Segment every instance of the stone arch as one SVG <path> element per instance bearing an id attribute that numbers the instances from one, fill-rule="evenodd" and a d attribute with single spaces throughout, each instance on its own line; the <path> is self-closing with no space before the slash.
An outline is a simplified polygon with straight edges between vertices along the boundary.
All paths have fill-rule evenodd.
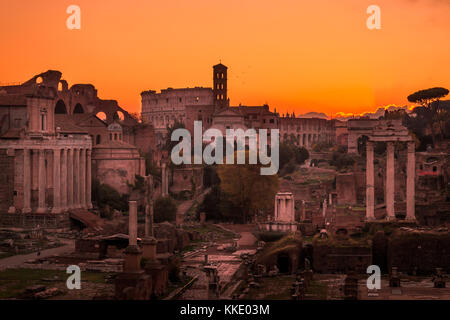
<path id="1" fill-rule="evenodd" d="M 55 106 L 54 111 L 55 114 L 68 114 L 66 106 L 63 100 L 58 100 Z"/>
<path id="2" fill-rule="evenodd" d="M 292 272 L 291 271 L 291 259 L 288 253 L 284 252 L 281 253 L 277 255 L 277 267 L 280 273 L 284 274 Z"/>
<path id="3" fill-rule="evenodd" d="M 123 120 L 125 120 L 125 116 L 123 112 L 119 110 L 115 111 L 115 112 L 113 116 L 113 120 L 125 121 Z"/>
<path id="4" fill-rule="evenodd" d="M 74 108 L 73 113 L 74 114 L 81 114 L 85 113 L 84 110 L 83 106 L 79 103 L 77 103 Z"/>
<path id="5" fill-rule="evenodd" d="M 107 120 L 107 116 L 105 112 L 101 111 L 97 113 L 96 116 L 98 118 L 103 121 L 106 121 Z"/>

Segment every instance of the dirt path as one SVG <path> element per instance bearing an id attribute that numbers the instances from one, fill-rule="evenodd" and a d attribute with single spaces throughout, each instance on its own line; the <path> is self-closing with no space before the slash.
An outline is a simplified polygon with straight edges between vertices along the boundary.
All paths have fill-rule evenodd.
<path id="1" fill-rule="evenodd" d="M 74 251 L 75 247 L 75 242 L 72 240 L 65 240 L 63 246 L 55 248 L 43 250 L 41 251 L 39 256 L 36 252 L 30 254 L 22 255 L 18 255 L 2 259 L 0 259 L 0 270 L 10 268 L 21 267 L 26 261 L 35 259 L 39 258 L 43 258 L 51 256 Z"/>
<path id="2" fill-rule="evenodd" d="M 180 225 L 184 222 L 184 218 L 186 214 L 189 210 L 194 204 L 195 202 L 200 203 L 201 203 L 206 195 L 210 192 L 210 188 L 209 188 L 205 190 L 198 196 L 195 199 L 187 200 L 178 205 L 176 216 L 176 225 Z"/>

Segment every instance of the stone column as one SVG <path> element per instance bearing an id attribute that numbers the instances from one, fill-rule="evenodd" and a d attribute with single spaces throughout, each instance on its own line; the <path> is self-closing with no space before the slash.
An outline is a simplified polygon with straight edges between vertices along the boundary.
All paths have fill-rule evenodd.
<path id="1" fill-rule="evenodd" d="M 46 211 L 45 199 L 46 189 L 46 179 L 45 158 L 45 150 L 40 148 L 39 153 L 39 164 L 38 181 L 39 184 L 38 189 L 38 204 L 37 213 L 45 213 Z"/>
<path id="2" fill-rule="evenodd" d="M 306 219 L 306 204 L 305 200 L 302 200 L 302 216 L 300 220 L 302 221 Z"/>
<path id="3" fill-rule="evenodd" d="M 284 221 L 284 218 L 286 214 L 286 198 L 283 196 L 280 200 L 281 203 L 280 207 L 281 207 L 279 212 L 278 219 L 280 221 Z"/>
<path id="4" fill-rule="evenodd" d="M 137 201 L 129 201 L 129 244 L 125 251 L 124 269 L 124 273 L 137 273 L 141 272 L 141 260 L 142 252 L 137 244 L 138 227 L 137 218 Z"/>
<path id="5" fill-rule="evenodd" d="M 291 201 L 291 212 L 290 221 L 293 222 L 295 221 L 295 202 L 294 197 L 292 194 Z"/>
<path id="6" fill-rule="evenodd" d="M 23 192 L 24 196 L 22 213 L 30 213 L 31 211 L 31 171 L 30 154 L 30 150 L 28 149 L 24 149 L 24 165 L 23 163 L 24 169 L 24 188 Z"/>
<path id="7" fill-rule="evenodd" d="M 391 220 L 395 218 L 395 211 L 394 207 L 395 197 L 395 176 L 394 169 L 395 171 L 394 160 L 394 146 L 393 142 L 387 142 L 387 148 L 386 171 L 386 184 L 385 188 L 386 192 L 386 204 L 387 218 Z"/>
<path id="8" fill-rule="evenodd" d="M 278 198 L 279 197 L 275 196 L 275 200 L 274 215 L 274 220 L 276 220 L 278 216 L 278 209 L 279 211 L 278 204 Z"/>
<path id="9" fill-rule="evenodd" d="M 129 201 L 129 246 L 137 246 L 137 234 L 138 230 L 137 219 L 137 202 L 135 201 Z"/>
<path id="10" fill-rule="evenodd" d="M 73 183 L 74 179 L 73 180 L 74 175 L 73 171 L 74 163 L 74 151 L 73 149 L 69 149 L 67 155 L 68 159 L 67 160 L 67 204 L 68 208 L 73 208 L 74 204 L 74 187 Z"/>
<path id="11" fill-rule="evenodd" d="M 88 209 L 92 209 L 91 194 L 92 183 L 91 172 L 91 150 L 87 148 L 86 153 L 86 204 Z"/>
<path id="12" fill-rule="evenodd" d="M 407 168 L 407 172 L 406 195 L 406 206 L 407 204 L 406 211 L 407 209 L 406 216 L 406 220 L 415 220 L 415 162 L 415 143 L 416 142 L 412 141 L 408 143 L 408 149 Z"/>
<path id="13" fill-rule="evenodd" d="M 145 207 L 145 237 L 149 237 L 153 236 L 153 203 L 152 199 L 153 195 L 153 179 L 151 175 L 148 175 L 145 179 L 146 183 L 146 187 L 145 198 L 147 203 Z"/>
<path id="14" fill-rule="evenodd" d="M 326 215 L 327 207 L 327 201 L 325 198 L 323 201 L 323 210 L 322 214 L 323 212 L 323 217 L 327 216 Z"/>
<path id="15" fill-rule="evenodd" d="M 86 201 L 86 149 L 81 149 L 80 152 L 80 175 L 79 179 L 80 183 L 80 202 L 81 208 L 85 209 L 87 208 Z"/>
<path id="16" fill-rule="evenodd" d="M 74 190 L 73 203 L 74 203 L 73 207 L 76 208 L 80 208 L 80 184 L 79 180 L 80 176 L 80 166 L 79 162 L 80 159 L 79 154 L 80 150 L 78 149 L 74 149 L 73 166 L 74 164 L 73 173 L 73 186 Z"/>
<path id="17" fill-rule="evenodd" d="M 373 142 L 367 141 L 366 144 L 366 220 L 375 220 L 374 211 L 374 149 Z"/>
<path id="18" fill-rule="evenodd" d="M 61 159 L 60 154 L 61 156 L 61 150 L 59 149 L 53 149 L 53 206 L 52 213 L 59 213 L 61 212 L 60 203 L 60 196 L 61 190 L 60 183 Z"/>
<path id="19" fill-rule="evenodd" d="M 61 170 L 61 184 L 60 182 L 61 188 L 61 207 L 62 211 L 67 211 L 67 149 L 65 148 L 63 149 L 62 149 Z"/>

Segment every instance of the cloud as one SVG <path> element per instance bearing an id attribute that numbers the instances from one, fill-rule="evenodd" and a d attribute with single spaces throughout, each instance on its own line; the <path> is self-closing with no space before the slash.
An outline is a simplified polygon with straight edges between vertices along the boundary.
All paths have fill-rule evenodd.
<path id="1" fill-rule="evenodd" d="M 378 107 L 376 111 L 372 111 L 364 112 L 357 114 L 351 113 L 347 113 L 339 112 L 335 114 L 335 118 L 341 120 L 347 120 L 353 118 L 367 117 L 373 119 L 377 119 L 382 116 L 384 116 L 386 110 L 391 111 L 400 110 L 398 109 L 403 109 L 409 112 L 411 111 L 413 107 L 406 106 L 386 105 L 388 106 L 384 106 Z"/>

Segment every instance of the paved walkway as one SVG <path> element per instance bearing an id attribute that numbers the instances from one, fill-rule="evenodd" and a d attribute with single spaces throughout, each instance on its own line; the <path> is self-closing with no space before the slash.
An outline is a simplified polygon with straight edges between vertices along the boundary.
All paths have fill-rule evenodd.
<path id="1" fill-rule="evenodd" d="M 37 252 L 29 254 L 23 255 L 16 255 L 11 257 L 0 259 L 0 270 L 11 268 L 21 267 L 27 261 L 61 254 L 75 251 L 75 242 L 72 240 L 65 240 L 65 245 L 55 248 L 50 249 L 42 250 L 38 257 Z"/>
<path id="2" fill-rule="evenodd" d="M 250 232 L 242 232 L 240 233 L 241 237 L 238 241 L 238 247 L 243 247 L 254 246 L 254 245 L 257 240 L 255 236 Z"/>
<path id="3" fill-rule="evenodd" d="M 180 225 L 184 222 L 184 218 L 186 214 L 189 210 L 194 204 L 195 202 L 200 203 L 201 203 L 206 195 L 210 192 L 210 188 L 206 189 L 198 196 L 195 199 L 187 200 L 178 205 L 176 216 L 176 225 Z"/>

